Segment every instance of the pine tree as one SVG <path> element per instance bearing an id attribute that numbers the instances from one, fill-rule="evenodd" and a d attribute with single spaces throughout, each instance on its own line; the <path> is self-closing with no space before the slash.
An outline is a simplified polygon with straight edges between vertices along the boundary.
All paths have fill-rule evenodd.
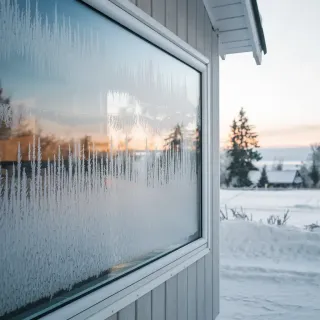
<path id="1" fill-rule="evenodd" d="M 265 165 L 262 170 L 260 180 L 259 178 L 258 186 L 262 188 L 266 186 L 269 183 L 267 173 L 267 169 Z"/>
<path id="2" fill-rule="evenodd" d="M 174 127 L 172 134 L 171 132 L 168 137 L 165 140 L 165 149 L 169 150 L 173 152 L 181 152 L 182 142 L 183 142 L 182 125 L 178 124 Z"/>
<path id="3" fill-rule="evenodd" d="M 0 139 L 7 139 L 11 136 L 11 132 L 12 110 L 10 104 L 10 99 L 4 96 L 3 93 L 3 89 L 1 86 L 1 81 L 0 84 Z"/>
<path id="4" fill-rule="evenodd" d="M 227 184 L 228 185 L 232 184 L 237 187 L 244 187 L 249 186 L 252 184 L 248 176 L 249 172 L 257 169 L 253 163 L 255 161 L 260 161 L 262 158 L 260 153 L 255 149 L 259 149 L 258 138 L 258 134 L 254 131 L 254 127 L 248 123 L 249 121 L 243 108 L 241 108 L 237 119 L 234 119 L 231 126 L 230 143 L 227 153 L 231 160 L 231 162 L 227 169 L 229 173 Z"/>
<path id="5" fill-rule="evenodd" d="M 320 181 L 320 145 L 316 144 L 311 146 L 312 151 L 311 158 L 312 162 L 310 170 L 309 175 L 313 183 L 313 187 L 317 187 Z"/>
<path id="6" fill-rule="evenodd" d="M 315 162 L 313 160 L 313 163 L 312 163 L 309 175 L 313 183 L 313 185 L 315 188 L 318 184 L 320 180 L 320 175 L 317 167 Z"/>

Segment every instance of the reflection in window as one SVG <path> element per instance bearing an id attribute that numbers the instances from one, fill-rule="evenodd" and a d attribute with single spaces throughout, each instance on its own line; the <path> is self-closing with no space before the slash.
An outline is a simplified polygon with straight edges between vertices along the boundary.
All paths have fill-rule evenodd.
<path id="1" fill-rule="evenodd" d="M 200 235 L 201 170 L 200 115 L 200 73 L 108 19 L 76 1 L 64 0 L 33 1 L 27 0 L 0 0 L 0 179 L 0 317 L 6 315 L 11 318 L 22 310 L 48 306 L 105 283 L 141 264 L 197 239 Z"/>

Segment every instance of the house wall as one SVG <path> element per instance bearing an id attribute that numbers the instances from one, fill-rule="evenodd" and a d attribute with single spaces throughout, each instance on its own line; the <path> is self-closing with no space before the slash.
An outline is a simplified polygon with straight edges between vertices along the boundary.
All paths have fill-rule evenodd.
<path id="1" fill-rule="evenodd" d="M 213 110 L 213 131 L 212 136 L 213 141 L 212 160 L 215 165 L 213 178 L 214 191 L 212 191 L 213 203 L 212 234 L 210 238 L 211 244 L 211 252 L 181 272 L 126 307 L 107 320 L 145 320 L 149 319 L 156 320 L 210 320 L 215 319 L 219 312 L 219 274 L 218 257 L 219 246 L 218 242 L 219 236 L 218 220 L 219 204 L 219 176 L 218 172 L 219 154 L 219 116 L 218 112 L 219 100 L 218 92 L 219 70 L 218 35 L 214 32 L 206 10 L 202 0 L 131 0 L 134 4 L 210 59 L 212 68 L 211 87 L 211 106 L 215 106 Z"/>

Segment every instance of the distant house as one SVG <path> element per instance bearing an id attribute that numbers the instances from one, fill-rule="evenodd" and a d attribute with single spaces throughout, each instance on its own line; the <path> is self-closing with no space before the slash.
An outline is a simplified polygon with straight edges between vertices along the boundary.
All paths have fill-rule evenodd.
<path id="1" fill-rule="evenodd" d="M 285 170 L 281 171 L 271 170 L 272 171 L 267 171 L 268 181 L 269 181 L 268 186 L 268 187 L 287 188 L 298 188 L 302 186 L 303 181 L 300 172 L 297 170 Z M 260 179 L 261 175 L 261 171 L 251 171 L 249 174 L 249 178 L 254 185 L 257 185 Z"/>

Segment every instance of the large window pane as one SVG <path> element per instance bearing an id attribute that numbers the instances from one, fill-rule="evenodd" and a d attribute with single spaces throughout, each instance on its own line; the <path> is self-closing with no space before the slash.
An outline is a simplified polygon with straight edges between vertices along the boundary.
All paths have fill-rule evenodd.
<path id="1" fill-rule="evenodd" d="M 193 241 L 201 236 L 201 183 L 200 102 L 201 76 L 199 72 L 93 10 L 74 0 L 0 0 L 0 209 L 0 317 L 10 313 L 9 318 L 24 309 L 43 308 L 75 295 L 98 284 L 104 284 L 129 270 Z"/>

